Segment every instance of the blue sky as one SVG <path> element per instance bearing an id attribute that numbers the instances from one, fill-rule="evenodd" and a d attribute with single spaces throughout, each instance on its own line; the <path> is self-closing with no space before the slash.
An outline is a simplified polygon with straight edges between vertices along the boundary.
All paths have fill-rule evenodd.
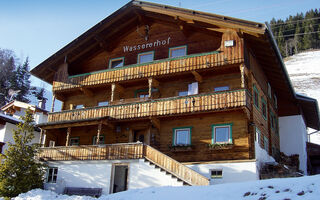
<path id="1" fill-rule="evenodd" d="M 0 0 L 0 48 L 13 50 L 19 58 L 25 59 L 28 55 L 30 62 L 31 69 L 36 66 L 87 30 L 128 2 L 128 0 L 61 0 Z M 304 12 L 311 9 L 319 8 L 319 0 L 218 0 L 148 0 L 152 2 L 169 5 L 219 14 L 253 21 L 262 22 L 270 21 L 274 17 L 277 19 L 283 19 L 289 15 L 294 15 L 298 12 Z M 35 85 L 39 85 L 39 82 L 33 80 Z"/>

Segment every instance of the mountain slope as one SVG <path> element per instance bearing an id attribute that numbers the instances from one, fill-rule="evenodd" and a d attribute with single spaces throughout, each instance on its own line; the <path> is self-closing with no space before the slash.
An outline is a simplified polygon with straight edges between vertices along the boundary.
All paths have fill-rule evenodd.
<path id="1" fill-rule="evenodd" d="M 316 99 L 320 102 L 320 50 L 316 50 L 310 51 L 300 53 L 292 56 L 285 59 L 285 64 L 293 86 L 297 93 L 303 94 Z M 320 133 L 316 133 L 311 135 L 310 141 L 314 143 L 320 144 Z M 310 130 L 309 132 L 314 132 L 314 130 Z"/>

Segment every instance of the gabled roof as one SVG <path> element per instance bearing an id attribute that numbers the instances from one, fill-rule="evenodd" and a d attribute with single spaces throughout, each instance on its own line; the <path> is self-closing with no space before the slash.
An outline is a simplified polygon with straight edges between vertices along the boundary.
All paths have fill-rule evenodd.
<path id="1" fill-rule="evenodd" d="M 140 1 L 131 1 L 97 24 L 74 40 L 37 66 L 30 72 L 35 76 L 50 84 L 53 82 L 55 72 L 56 72 L 59 65 L 66 61 L 71 62 L 79 57 L 80 55 L 85 54 L 89 51 L 98 51 L 102 48 L 111 48 L 110 44 L 121 34 L 121 30 L 136 26 L 138 22 L 144 23 L 147 18 L 148 23 L 153 20 L 170 20 L 176 23 L 184 23 L 190 25 L 196 22 L 201 22 L 203 27 L 201 27 L 211 31 L 220 31 L 224 28 L 229 28 L 237 30 L 242 33 L 255 34 L 264 34 L 266 28 L 264 24 L 229 17 L 220 15 L 180 8 L 159 4 Z M 197 24 L 198 28 L 201 25 Z"/>
<path id="2" fill-rule="evenodd" d="M 72 63 L 81 59 L 85 59 L 95 53 L 114 48 L 126 31 L 134 29 L 137 25 L 151 23 L 157 21 L 164 21 L 173 24 L 184 25 L 205 30 L 211 33 L 220 33 L 227 29 L 233 29 L 240 35 L 242 35 L 246 43 L 250 45 L 251 51 L 257 59 L 268 80 L 279 99 L 284 99 L 284 102 L 279 101 L 279 115 L 282 116 L 298 114 L 301 112 L 297 108 L 298 102 L 303 103 L 300 98 L 297 98 L 284 64 L 280 53 L 270 28 L 263 24 L 255 22 L 238 19 L 230 17 L 203 12 L 142 1 L 133 0 L 128 3 L 97 24 L 74 40 L 30 71 L 31 73 L 41 79 L 51 84 L 57 71 L 59 66 L 65 62 Z M 307 122 L 308 126 L 314 127 L 318 127 L 319 118 L 309 119 L 308 117 Z M 318 110 L 314 110 L 313 113 L 318 113 Z M 317 109 L 314 105 L 312 108 Z"/>
<path id="3" fill-rule="evenodd" d="M 8 112 L 9 110 L 13 110 L 22 109 L 20 108 L 26 109 L 30 108 L 32 111 L 37 112 L 41 112 L 45 114 L 49 113 L 48 112 L 48 111 L 41 108 L 37 106 L 23 102 L 15 100 L 12 101 L 5 105 L 1 107 L 1 110 L 4 112 Z"/>

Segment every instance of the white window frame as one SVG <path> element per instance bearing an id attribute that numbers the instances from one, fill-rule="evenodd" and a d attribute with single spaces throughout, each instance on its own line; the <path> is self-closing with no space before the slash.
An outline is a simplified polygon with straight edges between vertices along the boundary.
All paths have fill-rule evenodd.
<path id="1" fill-rule="evenodd" d="M 220 124 L 212 125 L 212 144 L 225 144 L 227 143 L 232 144 L 232 126 L 233 124 L 231 123 L 229 124 Z M 228 141 L 218 142 L 216 142 L 216 129 L 218 128 L 228 128 L 229 132 L 228 133 Z"/>
<path id="2" fill-rule="evenodd" d="M 187 54 L 187 45 L 182 45 L 184 46 L 180 46 L 169 48 L 169 58 L 176 58 L 179 57 L 186 56 Z M 173 50 L 174 51 L 180 49 L 184 49 L 185 54 L 180 56 L 175 56 L 173 57 L 172 54 Z"/>
<path id="3" fill-rule="evenodd" d="M 109 60 L 109 69 L 117 68 L 125 66 L 124 65 L 124 61 L 125 61 L 124 57 L 117 57 L 119 58 L 114 58 Z M 113 67 L 112 66 L 112 62 L 114 62 L 115 61 L 122 61 L 122 65 L 121 66 Z"/>
<path id="4" fill-rule="evenodd" d="M 138 56 L 137 60 L 138 62 L 136 63 L 141 64 L 146 63 L 154 61 L 154 51 L 151 51 L 147 52 L 139 53 Z M 141 56 L 148 55 L 152 54 L 150 55 L 152 55 L 152 61 L 145 62 L 141 63 L 141 62 L 140 59 L 141 61 Z"/>
<path id="5" fill-rule="evenodd" d="M 272 98 L 272 92 L 271 85 L 268 83 L 267 82 L 268 88 L 268 95 L 271 100 Z"/>
<path id="6" fill-rule="evenodd" d="M 187 146 L 191 145 L 191 131 L 192 127 L 183 127 L 179 128 L 174 128 L 173 131 L 173 146 Z M 185 144 L 178 144 L 177 142 L 178 136 L 177 138 L 178 134 L 178 131 L 188 131 L 187 137 L 186 139 L 187 143 Z"/>
<path id="7" fill-rule="evenodd" d="M 47 170 L 47 177 L 46 182 L 49 183 L 56 183 L 58 178 L 58 168 L 56 167 L 49 167 Z M 52 174 L 50 177 L 50 170 L 52 170 Z M 55 176 L 55 181 L 54 179 Z"/>
<path id="8" fill-rule="evenodd" d="M 210 169 L 209 171 L 210 179 L 222 179 L 223 177 L 223 169 Z M 221 175 L 214 175 L 211 173 L 216 172 L 214 173 L 219 172 L 220 172 L 221 170 Z"/>

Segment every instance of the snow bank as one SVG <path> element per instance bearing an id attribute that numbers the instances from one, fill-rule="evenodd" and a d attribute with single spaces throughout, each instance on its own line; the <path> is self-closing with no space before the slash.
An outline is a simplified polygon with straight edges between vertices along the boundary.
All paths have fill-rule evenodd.
<path id="1" fill-rule="evenodd" d="M 262 167 L 264 163 L 273 163 L 277 164 L 276 163 L 275 159 L 266 152 L 266 150 L 261 148 L 258 142 L 255 142 L 255 152 L 256 158 L 258 165 L 258 169 L 262 169 L 260 168 Z"/>
<path id="2" fill-rule="evenodd" d="M 180 199 L 189 200 L 193 200 L 197 199 L 206 200 L 254 200 L 261 199 L 284 200 L 284 199 L 297 200 L 305 199 L 312 200 L 318 200 L 320 196 L 320 175 L 315 176 L 307 176 L 298 178 L 274 179 L 237 183 L 206 186 L 180 187 L 167 187 L 151 188 L 132 190 L 99 197 L 98 200 L 172 200 Z M 78 200 L 92 200 L 95 198 L 86 197 L 59 195 L 52 192 L 36 189 L 24 194 L 20 194 L 15 200 L 50 200 L 54 199 L 63 200 L 69 200 L 73 199 Z"/>

